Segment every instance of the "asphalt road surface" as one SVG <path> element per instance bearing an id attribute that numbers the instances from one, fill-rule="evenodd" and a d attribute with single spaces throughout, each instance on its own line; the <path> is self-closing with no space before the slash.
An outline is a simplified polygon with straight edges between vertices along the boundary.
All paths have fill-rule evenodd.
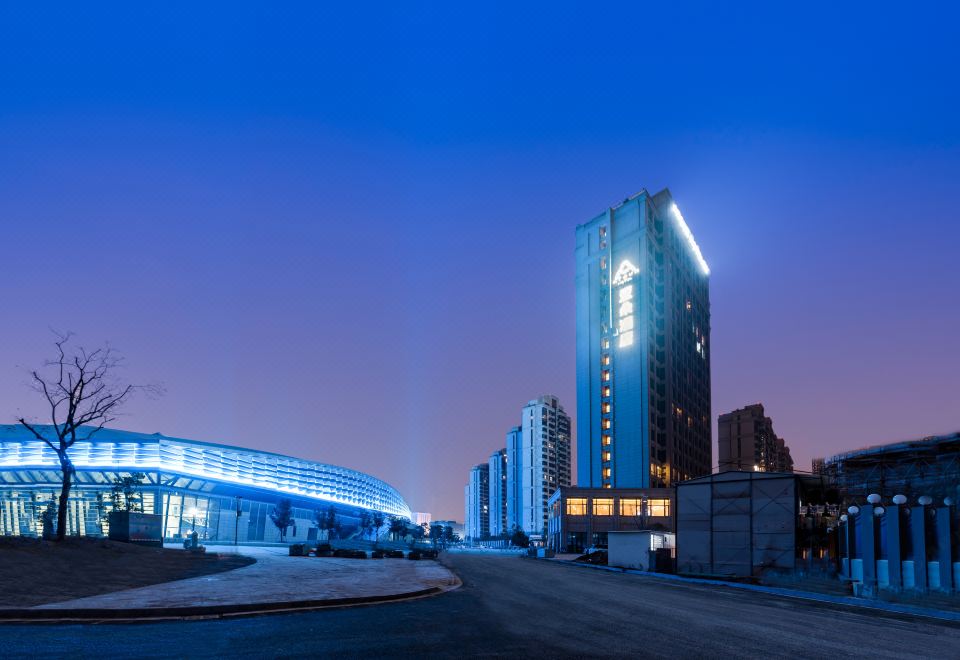
<path id="1" fill-rule="evenodd" d="M 304 613 L 219 620 L 142 624 L 0 626 L 0 649 L 4 659 L 22 657 L 230 657 L 288 657 L 320 654 L 353 657 L 415 656 L 444 657 L 485 656 L 588 657 L 608 656 L 702 658 L 732 657 L 763 658 L 789 657 L 844 658 L 960 658 L 960 626 L 919 618 L 821 604 L 721 587 L 694 585 L 512 557 L 456 553 L 443 558 L 463 579 L 463 588 L 438 596 L 407 602 Z"/>

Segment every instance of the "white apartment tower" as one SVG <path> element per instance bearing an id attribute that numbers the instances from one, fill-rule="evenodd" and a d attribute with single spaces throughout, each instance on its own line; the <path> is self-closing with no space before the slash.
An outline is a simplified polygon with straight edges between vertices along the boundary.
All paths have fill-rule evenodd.
<path id="1" fill-rule="evenodd" d="M 516 465 L 519 473 L 519 504 L 517 511 L 520 526 L 529 536 L 543 536 L 547 523 L 548 513 L 547 500 L 557 488 L 571 485 L 571 454 L 570 419 L 555 396 L 545 395 L 528 403 L 522 410 L 521 436 L 519 444 L 519 457 L 507 456 L 508 466 Z"/>
<path id="2" fill-rule="evenodd" d="M 508 531 L 507 518 L 507 449 L 500 449 L 492 454 L 489 459 L 489 533 L 490 537 L 496 537 Z"/>
<path id="3" fill-rule="evenodd" d="M 466 539 L 475 540 L 486 538 L 489 532 L 489 480 L 490 472 L 488 462 L 474 466 L 471 471 L 469 481 L 465 488 L 465 533 Z"/>

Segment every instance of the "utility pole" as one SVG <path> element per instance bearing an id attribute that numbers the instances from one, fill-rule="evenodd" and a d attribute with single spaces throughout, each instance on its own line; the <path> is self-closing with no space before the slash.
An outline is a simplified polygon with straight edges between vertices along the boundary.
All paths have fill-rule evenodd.
<path id="1" fill-rule="evenodd" d="M 236 501 L 236 509 L 235 532 L 235 546 L 239 545 L 238 544 L 238 536 L 239 520 L 242 514 L 242 497 L 237 496 Z"/>

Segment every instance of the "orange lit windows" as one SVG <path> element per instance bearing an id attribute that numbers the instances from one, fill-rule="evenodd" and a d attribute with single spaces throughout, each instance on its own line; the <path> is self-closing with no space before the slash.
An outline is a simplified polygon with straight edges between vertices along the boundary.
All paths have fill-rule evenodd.
<path id="1" fill-rule="evenodd" d="M 654 517 L 670 517 L 670 499 L 652 499 L 648 501 L 647 511 L 649 516 Z"/>
<path id="2" fill-rule="evenodd" d="M 642 500 L 638 499 L 620 499 L 620 515 L 622 516 L 635 517 L 641 515 L 642 509 Z"/>
<path id="3" fill-rule="evenodd" d="M 593 515 L 598 516 L 612 516 L 614 508 L 614 500 L 611 498 L 595 498 L 593 501 Z"/>
<path id="4" fill-rule="evenodd" d="M 602 446 L 610 446 L 612 439 L 610 435 L 606 434 L 602 436 Z"/>
<path id="5" fill-rule="evenodd" d="M 603 452 L 602 453 L 602 461 L 607 462 L 611 461 L 611 452 L 609 451 L 605 451 Z"/>
<path id="6" fill-rule="evenodd" d="M 611 403 L 609 402 L 604 402 L 602 405 L 602 412 L 605 413 L 610 413 L 612 409 Z"/>
<path id="7" fill-rule="evenodd" d="M 612 424 L 611 420 L 609 419 L 604 419 L 601 424 L 603 429 L 605 430 L 609 430 L 611 428 Z"/>
<path id="8" fill-rule="evenodd" d="M 566 502 L 566 511 L 567 515 L 586 515 L 587 506 L 587 502 L 586 498 L 569 498 Z"/>
<path id="9" fill-rule="evenodd" d="M 602 389 L 602 396 L 605 397 L 610 397 L 611 395 L 611 388 L 608 386 L 604 386 Z"/>
<path id="10" fill-rule="evenodd" d="M 601 376 L 601 380 L 604 382 L 609 382 L 611 378 L 611 374 L 609 370 L 603 370 Z"/>

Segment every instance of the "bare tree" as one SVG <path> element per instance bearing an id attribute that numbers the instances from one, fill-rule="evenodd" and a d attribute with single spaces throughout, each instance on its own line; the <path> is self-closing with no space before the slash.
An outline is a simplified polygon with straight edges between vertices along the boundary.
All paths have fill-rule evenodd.
<path id="1" fill-rule="evenodd" d="M 158 386 L 122 384 L 113 377 L 123 359 L 107 346 L 90 351 L 82 347 L 73 349 L 68 346 L 73 334 L 56 334 L 57 357 L 45 363 L 43 370 L 31 372 L 33 388 L 44 396 L 50 408 L 51 426 L 27 422 L 23 416 L 18 419 L 19 423 L 53 450 L 58 457 L 62 473 L 62 483 L 57 510 L 56 540 L 61 541 L 65 538 L 69 495 L 75 470 L 69 456 L 69 451 L 77 441 L 88 441 L 107 424 L 115 420 L 119 408 L 136 390 L 147 390 L 159 394 Z"/>

